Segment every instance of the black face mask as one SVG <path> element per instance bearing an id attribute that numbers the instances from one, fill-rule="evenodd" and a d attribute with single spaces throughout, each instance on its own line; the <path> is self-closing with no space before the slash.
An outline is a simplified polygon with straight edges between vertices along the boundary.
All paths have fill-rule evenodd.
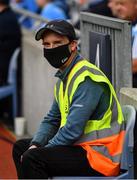
<path id="1" fill-rule="evenodd" d="M 69 43 L 61 46 L 57 46 L 59 47 L 49 49 L 45 48 L 44 49 L 44 56 L 53 67 L 58 68 L 59 68 L 66 63 L 69 58 L 71 54 L 69 50 Z"/>

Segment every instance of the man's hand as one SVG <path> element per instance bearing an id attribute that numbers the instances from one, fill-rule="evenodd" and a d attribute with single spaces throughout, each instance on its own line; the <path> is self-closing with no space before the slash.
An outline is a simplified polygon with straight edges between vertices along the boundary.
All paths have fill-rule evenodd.
<path id="1" fill-rule="evenodd" d="M 37 148 L 37 146 L 35 145 L 31 145 L 28 149 L 28 150 L 31 149 Z M 23 155 L 21 155 L 20 161 L 22 162 Z"/>
<path id="2" fill-rule="evenodd" d="M 37 148 L 37 146 L 36 145 L 32 145 L 28 148 L 30 149 Z"/>

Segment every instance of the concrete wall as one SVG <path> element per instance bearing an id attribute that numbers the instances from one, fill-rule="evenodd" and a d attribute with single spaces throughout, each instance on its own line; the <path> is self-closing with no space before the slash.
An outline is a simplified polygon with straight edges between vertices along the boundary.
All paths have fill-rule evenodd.
<path id="1" fill-rule="evenodd" d="M 137 111 L 137 88 L 121 88 L 120 93 L 120 101 L 121 105 L 128 105 L 126 104 L 134 106 Z"/>
<path id="2" fill-rule="evenodd" d="M 53 97 L 53 91 L 54 85 L 57 79 L 57 78 L 54 77 L 56 70 L 50 66 L 46 60 L 44 59 L 43 55 L 41 42 L 38 42 L 34 40 L 34 36 L 33 32 L 23 31 L 23 114 L 25 117 L 27 121 L 27 129 L 29 134 L 31 135 L 35 132 L 39 125 L 43 117 L 48 111 L 52 103 Z"/>

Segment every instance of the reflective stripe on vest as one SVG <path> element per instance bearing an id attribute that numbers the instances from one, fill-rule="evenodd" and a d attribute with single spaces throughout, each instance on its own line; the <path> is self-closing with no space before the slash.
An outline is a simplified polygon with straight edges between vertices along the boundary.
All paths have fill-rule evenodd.
<path id="1" fill-rule="evenodd" d="M 97 67 L 90 63 L 86 60 L 82 60 L 75 65 L 72 69 L 68 77 L 65 92 L 63 92 L 63 83 L 60 79 L 58 82 L 55 89 L 55 96 L 60 108 L 61 114 L 61 127 L 65 125 L 67 120 L 67 116 L 69 112 L 69 108 L 71 104 L 74 94 L 80 83 L 84 81 L 86 77 L 90 77 L 93 81 L 106 83 L 110 89 L 110 101 L 109 106 L 107 110 L 101 119 L 93 120 L 88 120 L 88 121 L 85 127 L 83 136 L 74 144 L 81 145 L 87 152 L 87 157 L 92 168 L 101 173 L 107 176 L 117 175 L 119 172 L 120 159 L 121 157 L 123 142 L 125 132 L 124 129 L 124 123 L 123 118 L 122 111 L 115 92 L 112 85 L 104 74 Z"/>

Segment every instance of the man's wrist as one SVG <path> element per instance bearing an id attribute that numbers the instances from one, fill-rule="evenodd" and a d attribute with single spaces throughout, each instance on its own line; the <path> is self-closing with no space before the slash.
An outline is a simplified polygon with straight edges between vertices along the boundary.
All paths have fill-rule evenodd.
<path id="1" fill-rule="evenodd" d="M 29 147 L 33 145 L 37 146 L 35 147 L 39 147 L 43 146 L 39 143 L 34 141 L 32 142 L 31 142 Z"/>

